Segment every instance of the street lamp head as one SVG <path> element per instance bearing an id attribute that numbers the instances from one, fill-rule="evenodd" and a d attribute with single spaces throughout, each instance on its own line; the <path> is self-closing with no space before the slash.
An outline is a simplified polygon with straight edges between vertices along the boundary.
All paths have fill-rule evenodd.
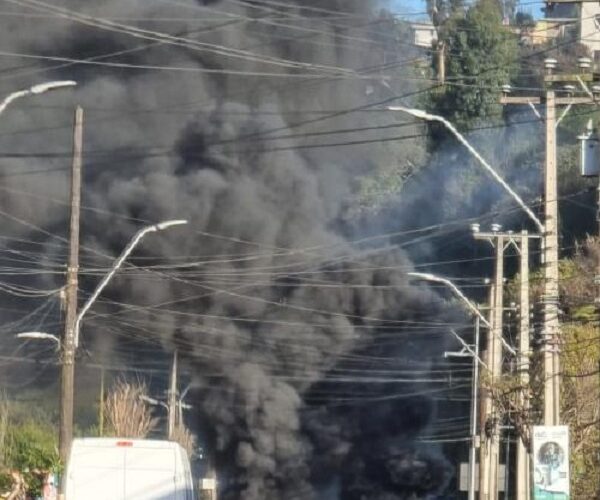
<path id="1" fill-rule="evenodd" d="M 170 220 L 159 223 L 155 225 L 157 231 L 163 230 L 170 227 L 178 225 L 184 225 L 188 223 L 188 221 L 186 220 L 181 219 L 179 220 Z"/>
<path id="2" fill-rule="evenodd" d="M 39 84 L 33 86 L 28 90 L 33 94 L 41 94 L 53 90 L 66 87 L 72 87 L 77 85 L 77 82 L 70 80 L 66 80 L 64 81 L 52 81 Z"/>
<path id="3" fill-rule="evenodd" d="M 400 111 L 405 112 L 417 118 L 425 120 L 432 120 L 432 115 L 423 110 L 412 108 L 406 108 L 402 106 L 391 106 L 386 109 L 393 111 Z"/>
<path id="4" fill-rule="evenodd" d="M 439 279 L 438 277 L 429 273 L 414 272 L 410 272 L 406 274 L 409 276 L 414 277 L 421 279 L 433 281 L 438 281 Z"/>
<path id="5" fill-rule="evenodd" d="M 61 342 L 59 338 L 55 335 L 43 332 L 23 332 L 15 335 L 16 338 L 25 339 L 46 340 L 50 340 L 60 345 Z"/>

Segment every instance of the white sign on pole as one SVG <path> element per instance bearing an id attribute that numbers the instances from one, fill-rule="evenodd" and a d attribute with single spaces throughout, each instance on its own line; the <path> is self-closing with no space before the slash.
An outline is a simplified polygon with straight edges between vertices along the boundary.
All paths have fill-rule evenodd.
<path id="1" fill-rule="evenodd" d="M 533 500 L 569 500 L 570 496 L 569 479 L 569 435 L 568 426 L 534 426 L 532 446 L 534 495 Z"/>

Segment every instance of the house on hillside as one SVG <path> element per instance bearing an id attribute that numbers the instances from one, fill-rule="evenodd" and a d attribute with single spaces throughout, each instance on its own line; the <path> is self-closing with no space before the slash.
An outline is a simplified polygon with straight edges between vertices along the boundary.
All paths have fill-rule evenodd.
<path id="1" fill-rule="evenodd" d="M 596 57 L 600 57 L 600 2 L 586 2 L 578 3 L 568 3 L 550 4 L 545 8 L 546 16 L 545 22 L 551 20 L 561 22 L 563 32 L 558 36 L 571 37 L 589 49 L 590 53 Z M 598 52 L 599 56 L 595 56 Z"/>
<path id="2" fill-rule="evenodd" d="M 411 22 L 411 28 L 413 32 L 413 42 L 416 46 L 427 49 L 432 48 L 437 41 L 437 31 L 433 23 L 429 22 Z"/>
<path id="3" fill-rule="evenodd" d="M 600 51 L 600 3 L 592 2 L 588 3 L 587 2 L 581 4 L 579 11 L 579 21 L 580 27 L 579 31 L 580 43 L 588 47 L 591 53 L 596 57 L 596 53 Z"/>
<path id="4" fill-rule="evenodd" d="M 533 25 L 520 28 L 519 32 L 521 44 L 533 46 L 542 45 L 555 39 L 565 37 L 567 27 L 573 21 L 569 19 L 541 19 L 535 21 Z"/>

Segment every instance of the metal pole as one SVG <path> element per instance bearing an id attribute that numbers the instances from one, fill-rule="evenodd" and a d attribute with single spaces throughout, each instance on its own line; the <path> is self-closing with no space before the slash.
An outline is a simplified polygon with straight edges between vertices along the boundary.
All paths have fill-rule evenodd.
<path id="1" fill-rule="evenodd" d="M 529 297 L 529 237 L 527 231 L 522 231 L 520 249 L 520 312 L 519 335 L 519 352 L 517 369 L 519 374 L 522 389 L 519 397 L 521 410 L 527 420 L 530 406 L 529 393 L 529 383 L 530 329 L 529 310 L 530 306 Z M 530 458 L 522 436 L 517 442 L 517 460 L 516 475 L 517 479 L 516 490 L 516 500 L 529 500 L 530 492 Z"/>
<path id="2" fill-rule="evenodd" d="M 510 431 L 507 431 L 506 435 L 505 446 L 505 466 L 504 489 L 504 498 L 506 499 L 510 498 L 509 494 L 510 478 L 510 470 L 509 466 L 510 456 Z"/>
<path id="3" fill-rule="evenodd" d="M 469 487 L 468 500 L 475 500 L 476 482 L 475 472 L 476 470 L 476 465 L 477 433 L 477 413 L 479 382 L 479 361 L 477 357 L 473 355 L 473 372 L 472 389 L 471 412 L 471 440 L 470 447 L 469 470 Z M 480 325 L 480 318 L 476 315 L 475 322 L 475 344 L 474 349 L 477 356 L 479 355 Z"/>
<path id="4" fill-rule="evenodd" d="M 544 425 L 559 425 L 560 419 L 559 415 L 560 385 L 559 375 L 560 367 L 558 353 L 558 332 L 558 228 L 557 224 L 558 214 L 556 160 L 556 99 L 554 91 L 548 90 L 546 94 L 545 104 L 546 110 L 546 156 L 544 178 L 545 206 L 544 259 L 544 305 L 543 310 L 544 344 Z"/>
<path id="5" fill-rule="evenodd" d="M 168 396 L 168 439 L 172 439 L 176 423 L 177 403 L 177 361 L 178 353 L 175 349 L 173 356 L 170 379 L 170 384 Z"/>
<path id="6" fill-rule="evenodd" d="M 102 437 L 104 433 L 104 409 L 105 387 L 105 370 L 103 365 L 101 368 L 100 389 L 99 402 L 99 436 Z"/>
<path id="7" fill-rule="evenodd" d="M 74 327 L 77 314 L 77 298 L 79 255 L 79 228 L 81 192 L 82 141 L 83 137 L 83 109 L 78 106 L 75 112 L 75 120 L 73 140 L 73 152 L 71 190 L 70 241 L 69 259 L 67 272 L 65 329 L 61 345 L 62 354 L 61 359 L 60 411 L 59 434 L 59 452 L 61 463 L 66 465 L 73 435 L 74 368 L 75 357 Z M 64 486 L 64 481 L 61 481 L 61 491 Z"/>

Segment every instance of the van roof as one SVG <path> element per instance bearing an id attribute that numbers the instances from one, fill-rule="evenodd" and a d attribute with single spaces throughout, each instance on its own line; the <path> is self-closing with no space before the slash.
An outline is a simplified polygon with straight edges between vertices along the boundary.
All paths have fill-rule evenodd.
<path id="1" fill-rule="evenodd" d="M 135 439 L 127 438 L 112 437 L 110 438 L 77 438 L 73 440 L 73 447 L 81 448 L 84 447 L 132 447 L 157 449 L 174 448 L 180 448 L 179 444 L 175 442 L 166 440 Z"/>

